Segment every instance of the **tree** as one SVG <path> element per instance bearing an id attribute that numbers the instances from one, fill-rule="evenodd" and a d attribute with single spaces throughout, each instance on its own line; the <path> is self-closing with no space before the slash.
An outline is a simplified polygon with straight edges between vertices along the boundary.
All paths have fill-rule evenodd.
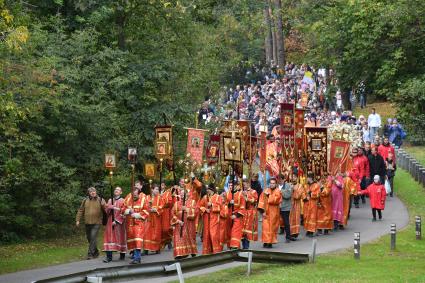
<path id="1" fill-rule="evenodd" d="M 276 43 L 277 61 L 277 65 L 282 69 L 285 65 L 285 58 L 284 41 L 283 28 L 282 11 L 282 7 L 281 0 L 274 0 L 276 24 Z"/>

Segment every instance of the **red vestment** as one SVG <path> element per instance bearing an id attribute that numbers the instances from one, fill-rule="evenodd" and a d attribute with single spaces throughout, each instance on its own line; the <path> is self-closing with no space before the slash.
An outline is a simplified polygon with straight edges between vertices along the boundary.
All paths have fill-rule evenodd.
<path id="1" fill-rule="evenodd" d="M 230 219 L 231 227 L 229 247 L 234 248 L 240 248 L 240 242 L 242 237 L 244 225 L 245 205 L 245 199 L 241 190 L 239 190 L 232 195 L 232 193 L 227 194 L 229 203 L 233 199 L 234 203 L 231 209 L 232 215 L 237 217 L 234 219 Z"/>
<path id="2" fill-rule="evenodd" d="M 170 243 L 172 239 L 171 218 L 171 209 L 173 205 L 173 199 L 172 194 L 170 189 L 168 189 L 161 195 L 162 199 L 163 209 L 161 216 L 162 235 L 161 238 L 162 246 L 165 246 L 165 244 Z"/>
<path id="3" fill-rule="evenodd" d="M 277 235 L 279 227 L 280 213 L 280 204 L 282 200 L 281 190 L 277 188 L 273 190 L 268 187 L 261 195 L 258 205 L 258 209 L 264 211 L 262 225 L 262 243 L 272 244 L 277 243 Z"/>
<path id="4" fill-rule="evenodd" d="M 125 220 L 121 213 L 121 210 L 124 204 L 124 198 L 120 198 L 118 199 L 114 199 L 114 210 L 107 207 L 112 204 L 111 199 L 108 202 L 106 208 L 106 212 L 108 215 L 108 220 L 107 224 L 105 228 L 104 236 L 104 240 L 103 251 L 115 251 L 125 253 L 127 249 Z M 114 216 L 115 224 L 113 227 L 112 214 L 112 212 Z"/>
<path id="5" fill-rule="evenodd" d="M 203 249 L 202 254 L 206 254 L 217 253 L 221 251 L 222 247 L 220 241 L 220 212 L 222 204 L 222 199 L 220 195 L 215 194 L 210 197 L 206 195 L 200 200 L 199 205 L 200 213 L 203 218 L 203 236 L 202 241 Z M 211 206 L 207 205 L 211 202 Z M 206 211 L 209 209 L 209 212 Z"/>
<path id="6" fill-rule="evenodd" d="M 290 216 L 290 225 L 291 235 L 297 235 L 300 233 L 301 211 L 301 204 L 304 191 L 304 186 L 300 184 L 296 184 L 294 187 L 292 195 L 291 207 Z"/>
<path id="7" fill-rule="evenodd" d="M 246 199 L 246 213 L 244 219 L 244 224 L 243 235 L 250 241 L 257 241 L 258 239 L 258 214 L 256 206 L 257 204 L 258 199 L 258 195 L 256 191 L 250 188 L 247 192 Z"/>
<path id="8" fill-rule="evenodd" d="M 178 224 L 178 220 L 182 221 L 182 215 L 183 199 L 176 200 L 172 209 L 172 215 L 171 224 L 174 228 L 173 235 L 174 257 L 186 256 L 188 255 L 197 254 L 196 234 L 195 219 L 196 212 L 197 206 L 195 201 L 189 197 L 185 202 L 185 205 L 187 209 L 184 213 L 183 226 Z M 183 231 L 181 235 L 181 230 Z"/>
<path id="9" fill-rule="evenodd" d="M 161 196 L 157 195 L 158 196 L 147 196 L 147 200 L 149 204 L 149 209 L 150 213 L 147 219 L 146 226 L 148 230 L 144 239 L 145 244 L 144 245 L 144 250 L 151 251 L 159 251 L 161 248 L 161 241 L 162 229 L 161 220 L 162 208 L 163 204 Z M 156 210 L 155 212 L 151 211 L 152 208 Z"/>
<path id="10" fill-rule="evenodd" d="M 343 203 L 344 215 L 342 225 L 347 226 L 348 222 L 348 217 L 350 206 L 351 199 L 351 195 L 357 195 L 357 193 L 360 189 L 360 185 L 356 182 L 349 176 L 348 176 L 344 178 L 343 199 Z"/>
<path id="11" fill-rule="evenodd" d="M 333 227 L 332 210 L 332 206 L 331 187 L 332 183 L 328 181 L 323 190 L 319 193 L 319 197 L 317 203 L 317 229 L 332 229 Z"/>
<path id="12" fill-rule="evenodd" d="M 219 228 L 220 226 L 220 238 L 221 250 L 223 250 L 223 246 L 227 244 L 228 242 L 228 237 L 227 228 L 228 230 L 227 220 L 230 216 L 229 215 L 229 210 L 227 202 L 224 200 L 223 200 L 221 205 L 220 216 L 220 223 Z"/>
<path id="13" fill-rule="evenodd" d="M 320 192 L 320 185 L 316 183 L 312 183 L 308 188 L 307 197 L 307 202 L 304 203 L 304 227 L 307 232 L 310 232 L 315 233 L 317 229 L 317 204 Z"/>
<path id="14" fill-rule="evenodd" d="M 148 209 L 148 203 L 146 195 L 140 192 L 139 197 L 136 201 L 132 198 L 126 198 L 123 206 L 121 212 L 126 215 L 127 239 L 127 249 L 130 251 L 136 249 L 143 249 L 143 240 L 146 232 L 146 228 L 145 221 L 149 214 Z M 140 219 L 136 214 L 140 214 Z"/>

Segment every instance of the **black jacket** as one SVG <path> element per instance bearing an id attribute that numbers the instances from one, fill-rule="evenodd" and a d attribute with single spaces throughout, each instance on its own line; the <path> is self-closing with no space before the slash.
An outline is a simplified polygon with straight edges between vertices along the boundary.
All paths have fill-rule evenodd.
<path id="1" fill-rule="evenodd" d="M 370 169 L 370 177 L 372 181 L 375 175 L 379 175 L 381 179 L 380 180 L 382 184 L 384 181 L 384 177 L 386 174 L 386 168 L 384 160 L 379 154 L 373 155 L 374 154 L 370 154 L 368 157 Z"/>

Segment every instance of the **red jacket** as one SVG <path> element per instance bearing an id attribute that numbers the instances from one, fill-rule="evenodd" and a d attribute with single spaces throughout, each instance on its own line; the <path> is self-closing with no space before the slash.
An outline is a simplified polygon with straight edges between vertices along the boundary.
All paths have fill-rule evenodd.
<path id="1" fill-rule="evenodd" d="M 384 185 L 372 183 L 372 184 L 368 186 L 365 190 L 359 192 L 358 194 L 365 194 L 369 195 L 371 208 L 379 209 L 384 210 L 385 206 L 386 193 Z"/>
<path id="2" fill-rule="evenodd" d="M 395 157 L 395 152 L 394 147 L 390 145 L 386 146 L 382 144 L 378 148 L 378 154 L 379 154 L 383 157 L 384 161 L 387 159 L 389 153 L 390 151 L 393 155 L 393 159 L 395 162 L 396 155 Z"/>
<path id="3" fill-rule="evenodd" d="M 359 176 L 359 179 L 362 180 L 363 178 L 364 177 L 369 178 L 369 162 L 368 158 L 364 155 L 358 155 L 353 158 L 354 167 L 356 168 Z"/>

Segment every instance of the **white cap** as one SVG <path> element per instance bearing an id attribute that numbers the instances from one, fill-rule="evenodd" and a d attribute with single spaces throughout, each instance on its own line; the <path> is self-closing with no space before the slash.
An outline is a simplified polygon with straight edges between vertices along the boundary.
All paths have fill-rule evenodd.
<path id="1" fill-rule="evenodd" d="M 374 181 L 379 181 L 380 180 L 380 176 L 379 175 L 375 175 L 374 177 Z"/>

